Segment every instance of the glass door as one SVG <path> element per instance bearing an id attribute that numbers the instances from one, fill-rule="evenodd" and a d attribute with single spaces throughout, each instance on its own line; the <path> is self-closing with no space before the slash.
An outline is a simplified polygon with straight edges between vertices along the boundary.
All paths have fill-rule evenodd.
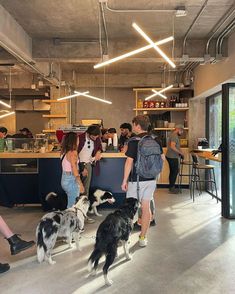
<path id="1" fill-rule="evenodd" d="M 222 209 L 222 213 L 224 217 L 231 218 L 235 218 L 235 84 L 224 84 L 222 88 L 223 102 L 223 114 L 222 118 L 223 126 L 223 133 L 222 148 L 223 152 L 222 155 L 222 175 L 223 173 L 222 182 L 223 196 Z"/>

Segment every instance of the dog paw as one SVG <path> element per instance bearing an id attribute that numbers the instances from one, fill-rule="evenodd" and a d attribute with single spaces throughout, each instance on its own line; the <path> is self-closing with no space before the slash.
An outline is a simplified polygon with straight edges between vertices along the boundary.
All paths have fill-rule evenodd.
<path id="1" fill-rule="evenodd" d="M 52 260 L 51 261 L 50 259 L 49 264 L 52 265 L 56 264 L 56 261 Z"/>
<path id="2" fill-rule="evenodd" d="M 87 267 L 87 269 L 89 273 L 92 272 L 93 266 L 92 268 L 92 263 L 93 262 L 89 261 Z"/>
<path id="3" fill-rule="evenodd" d="M 111 286 L 113 283 L 114 282 L 110 279 L 106 279 L 105 282 L 105 283 L 107 286 Z"/>
<path id="4" fill-rule="evenodd" d="M 100 217 L 104 215 L 97 213 L 96 215 Z"/>
<path id="5" fill-rule="evenodd" d="M 132 256 L 133 255 L 130 254 L 126 255 L 126 260 L 132 260 Z"/>
<path id="6" fill-rule="evenodd" d="M 97 274 L 97 270 L 92 270 L 90 274 L 92 276 L 96 276 Z"/>

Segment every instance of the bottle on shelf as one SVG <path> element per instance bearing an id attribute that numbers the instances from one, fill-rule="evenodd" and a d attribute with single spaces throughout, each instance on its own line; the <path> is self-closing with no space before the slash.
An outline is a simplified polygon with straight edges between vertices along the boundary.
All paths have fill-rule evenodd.
<path id="1" fill-rule="evenodd" d="M 188 123 L 186 117 L 184 120 L 184 127 L 187 128 L 188 127 Z"/>
<path id="2" fill-rule="evenodd" d="M 137 106 L 137 108 L 143 108 L 143 103 L 141 99 L 138 99 Z"/>

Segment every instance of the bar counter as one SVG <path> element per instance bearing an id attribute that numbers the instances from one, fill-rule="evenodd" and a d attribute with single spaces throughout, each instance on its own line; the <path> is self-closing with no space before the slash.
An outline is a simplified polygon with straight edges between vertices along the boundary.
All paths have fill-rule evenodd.
<path id="1" fill-rule="evenodd" d="M 215 149 L 194 149 L 193 152 L 196 153 L 197 156 L 206 160 L 210 160 L 220 162 L 222 161 L 222 156 L 221 152 L 219 153 L 215 156 L 212 155 L 212 151 Z"/>

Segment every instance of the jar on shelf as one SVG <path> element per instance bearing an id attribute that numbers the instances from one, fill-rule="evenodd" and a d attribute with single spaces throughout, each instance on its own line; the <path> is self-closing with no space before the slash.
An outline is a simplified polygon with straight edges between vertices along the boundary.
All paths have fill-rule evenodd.
<path id="1" fill-rule="evenodd" d="M 148 108 L 148 101 L 144 101 L 143 104 L 143 108 Z"/>
<path id="2" fill-rule="evenodd" d="M 138 99 L 137 106 L 137 108 L 143 108 L 143 103 L 141 99 Z"/>
<path id="3" fill-rule="evenodd" d="M 148 101 L 148 107 L 151 108 L 155 108 L 155 101 Z"/>
<path id="4" fill-rule="evenodd" d="M 162 101 L 160 104 L 160 108 L 165 108 L 165 102 Z"/>
<path id="5" fill-rule="evenodd" d="M 160 104 L 157 100 L 155 103 L 155 108 L 159 108 L 160 106 Z"/>

